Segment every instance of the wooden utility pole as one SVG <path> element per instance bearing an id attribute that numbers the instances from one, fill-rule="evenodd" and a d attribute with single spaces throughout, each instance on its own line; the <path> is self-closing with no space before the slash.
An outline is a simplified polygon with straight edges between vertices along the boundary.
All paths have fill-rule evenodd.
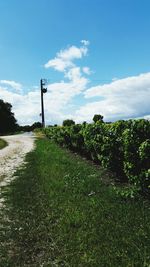
<path id="1" fill-rule="evenodd" d="M 41 90 L 41 109 L 42 123 L 42 127 L 44 128 L 45 127 L 45 123 L 44 110 L 44 105 L 43 94 L 47 92 L 47 88 L 42 87 L 45 85 L 45 80 L 43 79 L 40 80 Z"/>

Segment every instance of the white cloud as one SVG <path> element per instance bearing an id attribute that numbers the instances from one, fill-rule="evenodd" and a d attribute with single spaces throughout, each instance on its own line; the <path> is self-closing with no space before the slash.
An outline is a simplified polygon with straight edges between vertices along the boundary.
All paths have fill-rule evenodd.
<path id="1" fill-rule="evenodd" d="M 81 68 L 74 63 L 75 58 L 76 59 L 80 59 L 85 56 L 87 55 L 88 50 L 87 46 L 87 42 L 83 42 L 82 41 L 83 45 L 79 47 L 73 46 L 68 47 L 67 49 L 61 50 L 57 53 L 55 58 L 48 61 L 49 62 L 45 64 L 45 67 L 49 68 L 53 68 L 64 73 L 64 79 L 65 77 L 68 81 L 64 82 L 64 81 L 57 83 L 55 83 L 48 85 L 48 94 L 50 94 L 50 98 L 46 97 L 47 101 L 49 102 L 51 106 L 55 106 L 61 113 L 63 113 L 63 109 L 71 102 L 74 97 L 82 93 L 86 88 L 89 81 L 85 76 L 84 78 Z M 84 71 L 89 73 L 89 68 L 85 67 Z"/>
<path id="2" fill-rule="evenodd" d="M 66 112 L 69 113 L 68 106 L 71 102 L 74 97 L 80 94 L 86 88 L 87 81 L 84 77 L 80 77 L 80 72 L 71 70 L 75 73 L 70 78 L 71 80 L 68 82 L 62 82 L 50 84 L 47 86 L 48 92 L 44 95 L 45 117 L 48 124 L 60 123 L 61 124 L 64 119 L 69 117 L 72 115 L 67 115 Z M 33 90 L 27 93 L 21 94 L 12 92 L 8 88 L 0 87 L 0 95 L 3 100 L 8 102 L 12 104 L 16 119 L 17 119 L 19 124 L 31 124 L 35 121 L 40 121 L 41 119 L 39 115 L 41 112 L 41 102 L 40 90 Z"/>
<path id="3" fill-rule="evenodd" d="M 50 60 L 44 65 L 46 69 L 47 68 L 54 68 L 55 70 L 63 72 L 67 70 L 65 69 L 71 68 L 75 66 L 73 62 L 76 59 L 80 59 L 84 56 L 87 55 L 88 49 L 85 45 L 80 47 L 72 46 L 71 46 L 66 49 L 62 50 L 57 53 L 55 58 Z"/>
<path id="4" fill-rule="evenodd" d="M 74 63 L 74 59 L 80 59 L 87 55 L 88 50 L 86 42 L 81 42 L 84 44 L 81 47 L 71 46 L 63 50 L 61 50 L 57 53 L 55 58 L 50 60 L 45 64 L 45 68 L 52 68 L 56 70 L 64 73 L 65 82 L 63 81 L 56 83 L 51 84 L 47 85 L 48 91 L 45 95 L 44 93 L 44 98 L 46 118 L 48 118 L 48 123 L 61 123 L 63 119 L 71 116 L 71 114 L 67 115 L 68 111 L 68 105 L 72 105 L 73 98 L 81 94 L 86 88 L 89 81 L 85 76 L 84 78 L 81 68 Z M 19 93 L 22 87 L 22 85 L 16 82 L 12 81 L 1 80 L 1 84 L 6 86 L 0 87 L 0 95 L 2 99 L 11 103 L 13 107 L 13 111 L 17 119 L 20 124 L 30 124 L 38 120 L 42 119 L 38 116 L 41 112 L 41 106 L 40 89 L 36 86 L 32 86 L 30 92 L 26 92 Z M 18 92 L 13 92 L 10 87 L 18 90 Z M 85 69 L 86 73 L 89 69 Z"/>
<path id="5" fill-rule="evenodd" d="M 55 58 L 51 60 L 50 60 L 44 65 L 46 69 L 47 68 L 53 68 L 58 71 L 63 72 L 64 72 L 66 68 L 73 67 L 73 63 L 69 61 L 61 59 L 62 58 Z"/>
<path id="6" fill-rule="evenodd" d="M 87 84 L 88 84 L 88 79 L 83 76 L 81 72 L 81 68 L 79 67 L 73 67 L 75 68 L 71 68 L 65 75 L 65 77 L 69 79 L 72 83 L 72 84 L 74 87 L 78 87 L 80 90 L 80 87 L 82 91 L 83 90 L 85 89 Z"/>
<path id="7" fill-rule="evenodd" d="M 90 75 L 91 73 L 91 71 L 89 67 L 83 67 L 82 69 L 85 74 Z"/>
<path id="8" fill-rule="evenodd" d="M 84 92 L 86 98 L 90 99 L 90 103 L 88 103 L 80 108 L 76 112 L 75 116 L 79 122 L 79 120 L 88 120 L 88 121 L 92 118 L 94 114 L 102 114 L 106 120 L 113 120 L 129 118 L 140 117 L 146 117 L 150 112 L 150 107 L 149 103 L 150 95 L 150 73 L 144 73 L 146 74 L 141 74 L 137 76 L 129 77 L 111 82 L 112 83 L 97 86 L 90 88 Z M 100 98 L 99 100 L 91 102 L 92 97 Z"/>
<path id="9" fill-rule="evenodd" d="M 87 47 L 83 46 L 84 47 L 79 47 L 79 48 L 75 46 L 72 46 L 64 50 L 61 50 L 58 54 L 57 52 L 57 57 L 63 59 L 65 61 L 71 61 L 75 59 L 79 59 L 83 57 L 81 56 L 85 56 L 87 53 Z"/>
<path id="10" fill-rule="evenodd" d="M 57 83 L 49 84 L 48 87 L 48 93 L 46 97 L 45 95 L 45 103 L 46 111 L 48 114 L 49 110 L 49 107 L 53 107 L 53 114 L 57 114 L 57 120 L 59 120 L 59 118 L 65 118 L 66 107 L 70 104 L 74 97 L 80 95 L 86 88 L 89 81 L 86 77 L 83 76 L 82 69 L 74 63 L 75 58 L 76 59 L 80 59 L 85 56 L 87 55 L 88 50 L 87 46 L 86 48 L 87 42 L 85 46 L 85 43 L 82 47 L 71 46 L 66 49 L 59 51 L 54 59 L 47 61 L 49 62 L 45 64 L 45 67 L 49 68 L 53 68 L 64 73 L 64 78 L 68 79 L 65 83 L 64 81 Z M 85 71 L 89 73 L 89 68 L 86 68 Z M 67 116 L 71 116 L 71 113 L 70 115 Z"/>
<path id="11" fill-rule="evenodd" d="M 143 119 L 150 120 L 150 114 L 143 117 L 145 118 Z"/>
<path id="12" fill-rule="evenodd" d="M 87 88 L 89 81 L 86 76 L 91 74 L 91 71 L 89 67 L 81 67 L 74 62 L 75 59 L 81 59 L 87 55 L 88 50 L 87 46 L 89 42 L 85 40 L 81 40 L 83 45 L 79 47 L 71 46 L 66 49 L 62 50 L 57 53 L 55 58 L 46 63 L 45 67 L 54 69 L 63 72 L 64 76 L 64 80 L 56 83 L 48 84 L 48 92 L 44 95 L 45 113 L 45 117 L 47 120 L 47 124 L 60 123 L 67 118 L 73 118 L 76 122 L 91 121 L 94 114 L 101 114 L 104 116 L 105 120 L 112 121 L 119 119 L 138 117 L 150 118 L 150 107 L 149 103 L 150 95 L 150 73 L 146 73 L 135 76 L 122 79 L 113 79 L 111 83 Z M 19 91 L 22 89 L 22 85 L 14 81 L 0 80 L 0 97 L 6 101 L 10 102 L 13 106 L 13 110 L 17 119 L 20 124 L 31 124 L 42 119 L 38 116 L 41 112 L 40 93 L 40 89 L 36 86 L 32 86 L 30 92 Z M 87 103 L 84 105 L 80 105 L 81 96 Z M 74 99 L 79 100 L 77 105 L 81 107 L 77 109 L 75 105 Z M 12 91 L 11 88 L 17 90 L 16 92 Z"/>
<path id="13" fill-rule="evenodd" d="M 44 94 L 45 116 L 47 120 L 47 124 L 60 123 L 67 118 L 73 118 L 76 122 L 91 121 L 94 114 L 102 114 L 107 121 L 113 121 L 119 119 L 133 118 L 136 117 L 142 117 L 146 119 L 150 119 L 150 108 L 149 104 L 150 94 L 150 73 L 141 74 L 141 75 L 124 79 L 118 80 L 109 84 L 106 84 L 102 86 L 93 87 L 87 90 L 86 90 L 88 81 L 82 76 L 79 67 L 70 70 L 68 77 L 69 81 L 50 84 L 48 86 L 48 92 Z M 41 111 L 40 94 L 40 89 L 33 90 L 24 94 L 15 93 L 6 88 L 0 86 L 0 94 L 2 99 L 9 102 L 13 105 L 13 110 L 19 123 L 24 124 L 30 124 L 41 119 L 39 115 Z M 81 95 L 85 94 L 88 98 L 90 102 L 82 106 L 73 113 L 70 108 L 70 106 L 73 102 L 74 97 Z M 101 97 L 96 101 L 91 102 L 91 98 L 95 96 Z"/>
<path id="14" fill-rule="evenodd" d="M 23 95 L 18 92 L 15 93 L 6 88 L 0 87 L 0 98 L 7 102 L 11 103 L 13 108 L 12 109 L 12 110 L 15 114 L 15 116 L 18 121 L 18 123 L 23 124 L 30 124 L 34 122 L 34 121 L 38 119 L 38 116 L 40 112 L 40 92 L 36 91 L 30 92 Z"/>
<path id="15" fill-rule="evenodd" d="M 79 47 L 71 46 L 66 49 L 59 51 L 56 55 L 56 57 L 45 64 L 45 68 L 53 68 L 64 73 L 64 78 L 68 80 L 65 82 L 63 81 L 47 85 L 48 91 L 45 95 L 44 93 L 44 98 L 46 118 L 48 118 L 48 123 L 61 123 L 63 119 L 71 116 L 71 114 L 67 115 L 68 111 L 67 107 L 72 104 L 73 98 L 81 94 L 86 88 L 89 81 L 85 76 L 84 78 L 81 68 L 74 63 L 74 59 L 80 59 L 87 54 L 88 50 L 86 46 L 84 45 Z M 26 93 L 21 94 L 12 92 L 9 88 L 0 87 L 0 92 L 1 98 L 9 102 L 13 105 L 13 111 L 19 123 L 24 124 L 30 124 L 38 120 L 42 119 L 38 116 L 41 112 L 40 93 L 40 89 L 32 86 L 31 91 Z M 21 88 L 21 85 L 13 81 L 6 81 L 2 80 L 3 84 L 11 86 L 14 88 Z"/>
<path id="16" fill-rule="evenodd" d="M 14 81 L 8 80 L 0 80 L 0 84 L 4 85 L 9 86 L 17 91 L 21 91 L 22 89 L 22 84 L 19 83 Z"/>
<path id="17" fill-rule="evenodd" d="M 141 74 L 137 76 L 128 77 L 123 79 L 119 79 L 112 82 L 108 84 L 100 85 L 93 87 L 89 89 L 85 92 L 85 97 L 88 98 L 98 96 L 108 97 L 113 95 L 113 97 L 118 95 L 120 96 L 129 98 L 131 96 L 135 95 L 135 92 L 139 92 L 138 93 L 145 91 L 144 92 L 148 90 L 149 92 L 150 84 L 150 73 L 144 73 L 146 74 Z"/>
<path id="18" fill-rule="evenodd" d="M 81 40 L 81 43 L 85 45 L 86 46 L 87 46 L 91 43 L 87 40 Z"/>

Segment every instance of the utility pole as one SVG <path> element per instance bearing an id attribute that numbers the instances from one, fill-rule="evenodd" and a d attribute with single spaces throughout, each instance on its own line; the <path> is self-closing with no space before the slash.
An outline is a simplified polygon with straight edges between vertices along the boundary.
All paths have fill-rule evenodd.
<path id="1" fill-rule="evenodd" d="M 42 126 L 44 129 L 45 125 L 44 110 L 44 105 L 43 94 L 47 92 L 47 88 L 42 87 L 46 84 L 46 83 L 45 79 L 41 79 L 40 81 L 41 89 L 41 110 L 42 122 Z"/>

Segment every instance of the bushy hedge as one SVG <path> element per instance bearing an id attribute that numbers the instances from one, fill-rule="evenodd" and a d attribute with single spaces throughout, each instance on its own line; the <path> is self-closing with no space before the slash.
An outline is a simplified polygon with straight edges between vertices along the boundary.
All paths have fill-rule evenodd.
<path id="1" fill-rule="evenodd" d="M 104 167 L 114 172 L 120 181 L 124 182 L 125 181 L 129 183 L 133 187 L 135 191 L 140 191 L 149 195 L 150 193 L 150 123 L 148 120 L 140 119 L 139 120 L 117 121 L 117 122 L 108 124 L 100 121 L 90 124 L 85 123 L 68 126 L 59 126 L 49 127 L 44 130 L 48 138 L 52 139 L 60 145 L 64 146 L 81 154 L 83 154 L 100 164 Z"/>

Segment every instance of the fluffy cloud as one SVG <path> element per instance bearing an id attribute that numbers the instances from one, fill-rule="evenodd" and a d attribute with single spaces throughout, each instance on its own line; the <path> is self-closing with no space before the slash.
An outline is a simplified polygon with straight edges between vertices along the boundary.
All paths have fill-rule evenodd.
<path id="1" fill-rule="evenodd" d="M 83 67 L 82 70 L 85 74 L 90 75 L 91 73 L 91 71 L 89 67 Z"/>
<path id="2" fill-rule="evenodd" d="M 89 81 L 86 77 L 84 77 L 82 69 L 74 63 L 74 59 L 80 59 L 87 55 L 88 50 L 86 42 L 82 42 L 82 46 L 78 47 L 74 46 L 71 46 L 66 49 L 59 51 L 54 59 L 49 60 L 49 62 L 45 64 L 45 68 L 52 68 L 56 70 L 64 73 L 65 83 L 64 81 L 47 85 L 48 91 L 44 96 L 45 112 L 48 119 L 47 123 L 62 123 L 62 120 L 69 117 L 72 117 L 72 115 L 68 113 L 68 105 L 72 106 L 72 101 L 74 97 L 80 95 L 86 88 Z M 9 102 L 13 105 L 13 111 L 17 119 L 20 124 L 30 124 L 36 121 L 40 120 L 39 114 L 41 113 L 40 91 L 36 86 L 32 87 L 30 92 L 15 93 L 10 89 L 10 85 L 14 89 L 18 90 L 22 88 L 20 84 L 16 82 L 12 81 L 8 81 L 2 80 L 0 83 L 4 85 L 0 87 L 0 94 L 2 99 Z M 6 87 L 3 86 L 6 85 Z"/>
<path id="3" fill-rule="evenodd" d="M 36 121 L 40 121 L 41 120 L 40 115 L 41 111 L 40 92 L 40 90 L 37 90 L 31 91 L 25 94 L 21 94 L 12 92 L 5 88 L 1 87 L 0 88 L 0 94 L 2 99 L 7 102 L 11 103 L 13 107 L 12 111 L 15 113 L 15 116 L 19 124 L 23 125 L 26 124 L 31 124 Z M 70 96 L 65 92 L 66 86 L 66 84 L 60 83 L 57 84 L 53 84 L 49 89 L 48 93 L 44 95 L 45 113 L 47 120 L 47 124 L 52 123 L 61 123 L 62 121 L 65 117 L 64 113 L 62 111 L 63 107 L 65 107 L 68 102 L 70 98 Z M 55 90 L 56 88 L 60 90 Z M 68 88 L 66 89 L 70 89 L 72 88 Z"/>
<path id="4" fill-rule="evenodd" d="M 87 55 L 88 50 L 87 45 L 86 46 L 85 43 L 81 47 L 71 46 L 66 49 L 62 50 L 61 51 L 57 53 L 55 58 L 50 60 L 44 65 L 46 69 L 47 68 L 53 68 L 58 71 L 62 72 L 66 71 L 67 68 L 70 68 L 75 66 L 73 62 L 76 59 L 80 59 L 84 56 Z"/>
<path id="5" fill-rule="evenodd" d="M 73 67 L 73 63 L 70 61 L 64 60 L 60 58 L 55 58 L 51 60 L 50 60 L 45 64 L 45 68 L 51 68 L 49 67 L 53 68 L 58 71 L 63 72 L 64 72 L 65 69 L 71 67 Z"/>
<path id="6" fill-rule="evenodd" d="M 90 71 L 89 68 L 82 69 L 74 63 L 75 58 L 76 59 L 80 59 L 87 55 L 88 50 L 87 45 L 88 45 L 88 41 L 80 41 L 82 42 L 82 46 L 78 47 L 75 46 L 71 46 L 66 49 L 62 50 L 57 53 L 55 58 L 48 61 L 45 65 L 46 68 L 52 68 L 58 71 L 60 71 L 64 73 L 64 78 L 68 80 L 65 83 L 64 81 L 57 83 L 49 84 L 48 87 L 48 93 L 46 97 L 45 95 L 45 103 L 46 111 L 48 114 L 49 110 L 49 107 L 53 106 L 53 112 L 57 113 L 57 122 L 59 117 L 64 118 L 66 117 L 65 112 L 66 106 L 68 106 L 71 102 L 74 97 L 80 95 L 86 88 L 89 81 L 83 74 Z M 71 116 L 69 113 L 67 116 Z M 61 115 L 64 114 L 63 116 Z"/>
<path id="7" fill-rule="evenodd" d="M 67 118 L 72 118 L 77 122 L 90 121 L 95 114 L 102 114 L 107 121 L 113 121 L 119 119 L 135 118 L 133 117 L 150 119 L 150 110 L 149 106 L 150 92 L 150 73 L 141 74 L 141 75 L 118 80 L 111 83 L 86 89 L 88 81 L 81 75 L 80 68 L 78 67 L 70 70 L 68 74 L 68 82 L 62 82 L 50 84 L 48 86 L 48 91 L 44 96 L 45 111 L 47 120 L 47 124 L 60 123 Z M 40 94 L 40 90 L 35 89 L 27 93 L 21 94 L 18 92 L 15 93 L 4 87 L 0 87 L 0 94 L 2 99 L 11 103 L 17 119 L 20 124 L 30 124 L 41 119 L 39 115 L 41 111 Z M 83 96 L 84 94 L 88 102 L 86 105 L 81 106 L 77 111 L 71 112 L 70 104 L 73 103 L 73 98 L 80 95 Z M 94 96 L 97 96 L 97 100 L 91 101 Z"/>
<path id="8" fill-rule="evenodd" d="M 0 94 L 2 99 L 7 102 L 11 103 L 13 107 L 12 111 L 15 113 L 15 116 L 20 124 L 29 124 L 33 123 L 36 118 L 37 121 L 40 111 L 40 92 L 36 91 L 31 92 L 24 94 L 20 94 L 19 92 L 15 93 L 6 88 L 2 87 L 0 87 Z"/>
<path id="9" fill-rule="evenodd" d="M 88 88 L 90 79 L 87 75 L 91 75 L 91 71 L 89 67 L 81 67 L 75 63 L 75 59 L 83 59 L 83 57 L 87 55 L 89 42 L 85 40 L 81 40 L 82 45 L 78 47 L 74 46 L 71 46 L 66 49 L 59 51 L 54 59 L 49 60 L 45 65 L 46 68 L 52 68 L 63 73 L 64 75 L 64 81 L 50 84 L 47 85 L 48 91 L 44 96 L 45 112 L 45 117 L 47 120 L 47 124 L 62 123 L 63 120 L 67 118 L 72 118 L 77 122 L 90 121 L 95 114 L 102 114 L 107 121 L 113 121 L 119 119 L 124 119 L 137 117 L 138 118 L 142 117 L 146 119 L 150 119 L 150 110 L 149 106 L 150 92 L 150 73 L 146 73 L 135 76 L 122 79 L 113 79 L 111 83 Z M 32 87 L 30 92 L 23 91 L 22 86 L 20 83 L 14 81 L 0 80 L 0 97 L 13 105 L 13 111 L 17 119 L 20 124 L 31 124 L 35 121 L 41 120 L 39 116 L 41 112 L 40 93 L 40 89 L 36 86 Z M 85 104 L 80 105 L 81 97 L 81 96 Z M 75 105 L 74 98 L 78 103 L 79 109 Z"/>
<path id="10" fill-rule="evenodd" d="M 85 86 L 86 88 L 87 80 L 83 78 L 79 79 L 67 83 L 64 82 L 56 83 L 48 85 L 48 92 L 46 96 L 45 94 L 45 99 L 47 108 L 51 106 L 55 109 L 59 110 L 59 111 L 66 107 L 66 106 L 75 96 L 80 94 L 84 90 Z"/>
<path id="11" fill-rule="evenodd" d="M 3 85 L 4 85 L 8 86 L 16 90 L 17 91 L 21 91 L 22 89 L 22 84 L 18 83 L 14 81 L 6 80 L 0 80 L 0 84 Z"/>
<path id="12" fill-rule="evenodd" d="M 150 73 L 140 74 L 141 75 L 116 80 L 108 84 L 101 85 L 93 87 L 88 89 L 84 92 L 85 98 L 90 99 L 90 102 L 83 106 L 78 110 L 76 112 L 75 116 L 78 121 L 83 120 L 90 120 L 94 114 L 99 113 L 103 115 L 106 120 L 111 120 L 111 121 L 119 119 L 123 119 L 139 117 L 143 117 L 148 118 L 150 111 L 149 103 L 150 95 Z M 91 102 L 93 97 L 98 97 L 97 101 Z"/>
<path id="13" fill-rule="evenodd" d="M 150 87 L 150 73 L 146 73 L 136 76 L 128 77 L 123 79 L 119 79 L 115 80 L 109 84 L 106 84 L 93 87 L 89 89 L 85 92 L 85 97 L 88 98 L 98 96 L 108 97 L 113 95 L 113 97 L 121 96 L 127 98 L 131 97 L 136 94 L 134 93 L 139 93 L 139 94 L 144 92 L 145 94 L 145 90 L 148 91 L 149 91 Z"/>
<path id="14" fill-rule="evenodd" d="M 74 69 L 70 75 L 70 81 L 66 82 L 60 82 L 47 85 L 48 91 L 45 95 L 44 93 L 45 116 L 47 120 L 47 124 L 62 123 L 63 120 L 69 117 L 71 119 L 72 115 L 68 113 L 68 107 L 74 97 L 78 95 L 86 88 L 87 80 L 80 76 L 80 72 L 78 69 Z M 35 89 L 23 94 L 15 93 L 4 87 L 0 87 L 0 94 L 2 99 L 12 104 L 13 108 L 13 112 L 14 112 L 19 124 L 31 124 L 35 121 L 41 120 L 39 115 L 41 112 L 41 101 L 40 90 Z"/>
<path id="15" fill-rule="evenodd" d="M 72 46 L 67 49 L 63 50 L 62 50 L 57 54 L 58 58 L 60 58 L 65 61 L 65 60 L 67 61 L 71 61 L 75 59 L 79 59 L 83 57 L 81 56 L 85 56 L 87 53 L 87 48 L 85 46 L 81 47 Z"/>
<path id="16" fill-rule="evenodd" d="M 60 117 L 62 119 L 74 116 L 70 114 L 66 115 L 65 116 L 66 108 L 72 101 L 74 97 L 80 95 L 87 87 L 87 83 L 88 85 L 89 81 L 85 76 L 84 78 L 84 73 L 88 74 L 89 76 L 91 70 L 87 67 L 83 67 L 82 69 L 74 63 L 75 58 L 76 59 L 80 59 L 87 55 L 88 50 L 87 46 L 89 42 L 84 40 L 84 43 L 82 40 L 81 42 L 83 45 L 79 47 L 73 46 L 71 46 L 66 49 L 62 50 L 57 53 L 55 58 L 48 61 L 45 65 L 46 68 L 52 68 L 58 71 L 60 71 L 64 73 L 64 78 L 68 80 L 65 83 L 64 81 L 57 83 L 49 84 L 48 87 L 48 93 L 45 97 L 45 104 L 47 115 L 49 112 L 49 110 L 52 105 L 54 113 L 57 114 L 57 121 L 58 122 Z M 55 116 L 55 120 L 56 122 L 56 118 Z"/>
<path id="17" fill-rule="evenodd" d="M 81 40 L 81 43 L 85 45 L 86 46 L 87 46 L 91 43 L 87 40 Z"/>

